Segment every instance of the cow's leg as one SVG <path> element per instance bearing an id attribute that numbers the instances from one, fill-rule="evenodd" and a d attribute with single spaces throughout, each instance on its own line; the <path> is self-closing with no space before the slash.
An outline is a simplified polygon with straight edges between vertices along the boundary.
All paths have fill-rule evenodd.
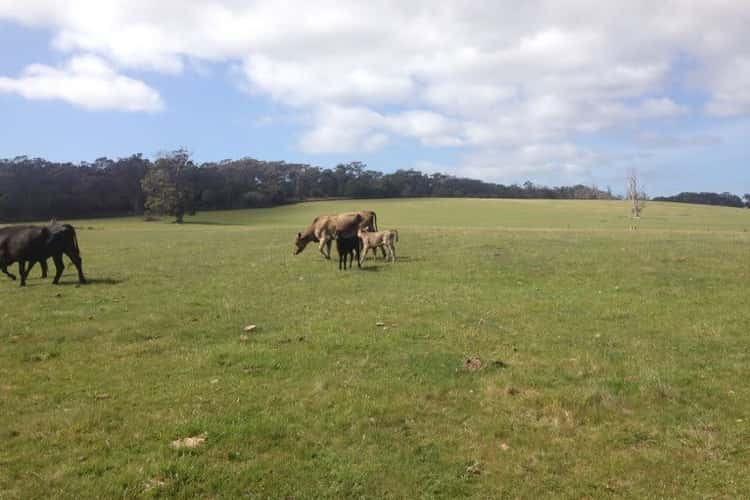
<path id="1" fill-rule="evenodd" d="M 321 239 L 319 245 L 319 250 L 321 254 L 325 259 L 330 260 L 331 256 L 331 248 L 333 240 Z M 327 253 L 325 252 L 327 248 Z"/>
<path id="2" fill-rule="evenodd" d="M 390 247 L 389 247 L 392 259 L 392 261 L 394 261 L 395 263 L 396 257 L 395 245 L 391 242 Z"/>
<path id="3" fill-rule="evenodd" d="M 81 284 L 85 284 L 86 280 L 82 270 L 82 259 L 80 256 L 79 252 L 74 249 L 67 249 L 64 253 L 68 256 L 73 263 L 77 270 L 79 282 Z"/>
<path id="4" fill-rule="evenodd" d="M 356 257 L 358 264 L 358 268 L 361 268 L 361 255 L 359 245 L 356 245 L 355 248 L 354 252 L 352 254 L 352 261 L 353 261 L 356 252 Z M 349 267 L 352 267 L 353 262 L 351 262 Z"/>
<path id="5" fill-rule="evenodd" d="M 326 243 L 327 243 L 326 240 L 322 240 L 322 238 L 319 242 L 319 251 L 322 256 L 326 259 L 329 259 L 329 256 L 327 256 L 325 251 Z"/>
<path id="6" fill-rule="evenodd" d="M 58 254 L 53 256 L 53 260 L 55 267 L 55 276 L 53 280 L 53 284 L 58 284 L 64 269 L 63 259 L 62 258 L 62 254 Z"/>
<path id="7" fill-rule="evenodd" d="M 42 279 L 44 279 L 48 277 L 48 267 L 46 259 L 43 259 L 39 261 L 42 271 Z"/>
<path id="8" fill-rule="evenodd" d="M 3 266 L 0 266 L 0 272 L 1 272 L 9 277 L 10 279 L 15 281 L 17 277 L 8 271 L 6 266 L 5 265 L 1 265 Z"/>
<path id="9" fill-rule="evenodd" d="M 18 262 L 20 278 L 20 286 L 26 286 L 26 262 L 23 260 L 19 260 Z"/>
<path id="10" fill-rule="evenodd" d="M 361 267 L 362 261 L 370 248 L 367 242 L 363 242 L 363 247 L 361 252 L 359 256 L 358 257 L 358 267 L 362 268 Z"/>
<path id="11" fill-rule="evenodd" d="M 383 247 L 381 247 L 382 257 L 384 259 L 386 259 L 386 249 Z M 377 255 L 377 251 L 375 251 L 376 253 Z"/>

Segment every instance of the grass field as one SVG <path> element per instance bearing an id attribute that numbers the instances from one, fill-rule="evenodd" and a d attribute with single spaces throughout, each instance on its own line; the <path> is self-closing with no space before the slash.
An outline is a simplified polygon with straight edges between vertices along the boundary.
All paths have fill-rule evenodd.
<path id="1" fill-rule="evenodd" d="M 631 231 L 625 202 L 434 200 L 321 202 L 263 210 L 202 213 L 181 225 L 127 218 L 75 222 L 90 284 L 79 288 L 70 265 L 60 287 L 41 280 L 36 267 L 26 290 L 7 280 L 0 284 L 0 498 L 210 497 L 527 498 L 741 498 L 750 492 L 750 210 L 649 203 L 637 230 Z M 374 208 L 381 228 L 399 228 L 398 263 L 366 260 L 365 270 L 340 272 L 312 246 L 293 257 L 293 238 L 316 214 Z M 194 449 L 172 449 L 171 441 L 205 433 L 206 442 Z M 466 369 L 465 361 L 480 357 L 481 369 Z M 259 327 L 245 335 L 248 323 Z"/>

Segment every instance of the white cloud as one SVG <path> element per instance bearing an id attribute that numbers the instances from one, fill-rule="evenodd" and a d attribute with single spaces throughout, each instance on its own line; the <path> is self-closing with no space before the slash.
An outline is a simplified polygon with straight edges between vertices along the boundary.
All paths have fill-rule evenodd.
<path id="1" fill-rule="evenodd" d="M 697 148 L 714 146 L 724 143 L 720 136 L 705 134 L 673 135 L 649 132 L 645 132 L 636 135 L 635 139 L 637 144 L 646 148 Z"/>
<path id="2" fill-rule="evenodd" d="M 60 99 L 81 107 L 92 110 L 115 110 L 135 112 L 154 112 L 163 109 L 164 105 L 159 93 L 142 82 L 116 73 L 106 62 L 94 56 L 80 56 L 72 58 L 59 68 L 34 63 L 26 68 L 17 79 L 0 77 L 0 92 L 15 93 L 29 99 Z"/>
<path id="3" fill-rule="evenodd" d="M 418 140 L 424 145 L 443 146 L 459 145 L 455 142 L 461 140 L 454 135 L 459 125 L 434 112 L 421 110 L 415 110 L 386 114 L 382 114 L 363 107 L 350 107 L 334 105 L 326 105 L 318 108 L 314 116 L 311 129 L 303 136 L 300 145 L 303 150 L 313 153 L 324 152 L 333 152 L 338 153 L 376 150 L 387 144 L 389 137 L 395 135 L 407 136 Z"/>
<path id="4" fill-rule="evenodd" d="M 317 110 L 315 118 L 315 124 L 302 138 L 300 145 L 303 150 L 312 153 L 333 152 L 338 153 L 362 151 L 371 151 L 381 148 L 387 141 L 387 137 L 383 132 L 374 131 L 381 127 L 384 120 L 383 116 L 366 108 L 348 108 L 337 106 L 324 106 Z"/>
<path id="5" fill-rule="evenodd" d="M 715 78 L 715 90 L 710 101 L 705 105 L 708 113 L 720 117 L 729 117 L 745 115 L 750 115 L 750 55 L 735 59 L 732 64 L 719 72 Z"/>
<path id="6" fill-rule="evenodd" d="M 591 179 L 593 169 L 612 163 L 612 159 L 588 149 L 579 147 L 571 143 L 539 143 L 510 148 L 485 150 L 465 157 L 458 168 L 458 173 L 463 176 L 493 180 L 499 182 L 516 182 L 520 180 L 535 179 L 541 182 L 557 181 L 574 182 Z"/>
<path id="7" fill-rule="evenodd" d="M 476 158 L 511 157 L 521 165 L 542 165 L 523 156 L 547 144 L 548 165 L 559 164 L 564 171 L 584 173 L 571 158 L 569 149 L 581 136 L 624 127 L 634 136 L 646 121 L 678 120 L 689 113 L 707 113 L 718 118 L 750 115 L 750 9 L 741 1 L 698 2 L 694 0 L 650 1 L 539 0 L 524 2 L 442 0 L 340 2 L 333 0 L 282 1 L 184 0 L 67 0 L 0 0 L 0 17 L 51 30 L 53 48 L 65 54 L 86 53 L 99 55 L 121 70 L 132 68 L 178 74 L 195 66 L 195 62 L 226 63 L 239 70 L 233 74 L 242 79 L 242 88 L 271 98 L 308 120 L 299 147 L 315 153 L 369 151 L 386 146 L 398 137 L 411 138 L 426 146 L 460 146 Z M 681 102 L 684 87 L 706 97 L 705 102 Z"/>

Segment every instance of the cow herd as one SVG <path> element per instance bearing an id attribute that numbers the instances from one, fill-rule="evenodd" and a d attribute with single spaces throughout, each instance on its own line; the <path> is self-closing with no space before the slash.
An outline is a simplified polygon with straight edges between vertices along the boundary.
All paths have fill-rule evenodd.
<path id="1" fill-rule="evenodd" d="M 79 282 L 86 283 L 82 268 L 82 262 L 75 229 L 70 224 L 60 224 L 54 221 L 45 226 L 11 226 L 0 229 L 0 271 L 11 279 L 16 281 L 16 276 L 8 271 L 8 266 L 14 263 L 18 263 L 21 286 L 25 286 L 27 277 L 34 264 L 39 263 L 42 270 L 42 277 L 47 278 L 47 259 L 52 258 L 55 265 L 55 276 L 52 284 L 58 284 L 64 268 L 62 255 L 67 255 L 77 269 Z"/>
<path id="2" fill-rule="evenodd" d="M 14 281 L 18 278 L 7 269 L 11 265 L 17 262 L 20 279 L 20 286 L 25 286 L 29 273 L 35 264 L 39 262 L 42 272 L 42 279 L 47 277 L 47 259 L 52 258 L 55 266 L 55 275 L 52 284 L 58 284 L 64 269 L 63 254 L 69 258 L 77 269 L 79 283 L 86 283 L 75 229 L 70 224 L 61 224 L 54 221 L 44 226 L 25 225 L 0 228 L 0 271 Z M 297 233 L 294 255 L 301 253 L 310 242 L 318 242 L 320 254 L 327 259 L 331 259 L 331 245 L 336 242 L 339 259 L 339 269 L 344 269 L 351 268 L 355 257 L 360 268 L 368 251 L 372 251 L 376 257 L 379 248 L 383 256 L 392 262 L 396 260 L 395 244 L 398 240 L 398 232 L 394 230 L 378 231 L 376 214 L 372 211 L 366 210 L 357 212 L 318 216 L 303 232 Z"/>
<path id="3" fill-rule="evenodd" d="M 372 250 L 377 259 L 377 249 L 381 250 L 383 257 L 395 262 L 395 244 L 398 240 L 398 232 L 394 230 L 377 231 L 377 213 L 368 210 L 346 213 L 335 215 L 324 215 L 316 217 L 310 225 L 296 236 L 294 255 L 301 253 L 310 242 L 318 242 L 320 252 L 326 260 L 331 258 L 331 246 L 335 240 L 339 257 L 339 269 L 347 269 L 347 257 L 350 269 L 355 257 L 360 268 L 363 260 L 369 250 Z"/>

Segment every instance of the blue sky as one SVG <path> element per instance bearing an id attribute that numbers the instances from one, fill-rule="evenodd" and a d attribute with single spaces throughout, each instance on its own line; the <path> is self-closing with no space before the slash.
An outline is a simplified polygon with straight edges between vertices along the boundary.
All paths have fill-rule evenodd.
<path id="1" fill-rule="evenodd" d="M 199 161 L 251 156 L 259 159 L 309 163 L 326 167 L 356 159 L 386 173 L 402 167 L 444 172 L 505 183 L 531 181 L 544 184 L 590 183 L 622 192 L 627 172 L 635 168 L 651 195 L 691 190 L 750 192 L 750 34 L 750 11 L 738 2 L 711 6 L 684 0 L 661 7 L 638 1 L 606 4 L 587 1 L 523 3 L 482 2 L 353 2 L 345 7 L 334 2 L 145 1 L 54 1 L 0 2 L 0 158 L 24 155 L 74 161 L 142 153 L 149 156 L 185 145 Z"/>

